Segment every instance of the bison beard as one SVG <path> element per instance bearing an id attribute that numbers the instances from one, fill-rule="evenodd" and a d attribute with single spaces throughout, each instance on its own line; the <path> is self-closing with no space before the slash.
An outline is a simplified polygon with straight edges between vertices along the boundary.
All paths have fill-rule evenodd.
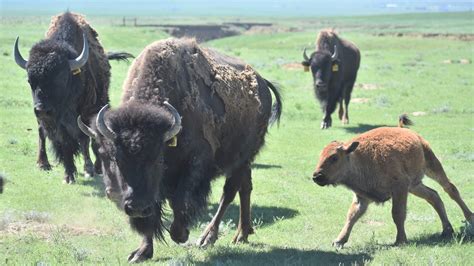
<path id="1" fill-rule="evenodd" d="M 132 228 L 144 236 L 141 246 L 129 256 L 129 262 L 137 262 L 153 257 L 153 236 L 162 238 L 162 217 L 161 204 L 167 199 L 173 211 L 174 219 L 170 228 L 171 239 L 179 243 L 187 241 L 189 232 L 188 227 L 206 207 L 211 180 L 223 173 L 227 177 L 217 213 L 198 241 L 198 245 L 205 246 L 214 243 L 218 236 L 219 224 L 226 209 L 239 191 L 241 207 L 239 227 L 233 242 L 246 241 L 249 234 L 253 233 L 250 216 L 250 195 L 252 188 L 250 164 L 264 143 L 264 139 L 270 119 L 278 120 L 281 113 L 280 95 L 274 86 L 260 76 L 250 67 L 239 60 L 222 55 L 212 50 L 199 47 L 194 40 L 178 40 L 171 39 L 150 44 L 134 62 L 124 83 L 122 103 L 119 108 L 107 112 L 103 121 L 100 114 L 91 129 L 83 127 L 88 134 L 95 137 L 104 151 L 101 155 L 104 165 L 104 179 L 108 192 L 129 215 Z M 166 99 L 182 117 L 182 130 L 177 136 L 177 147 L 170 147 L 163 137 L 174 122 L 168 108 L 162 106 Z M 275 93 L 276 103 L 272 106 L 271 91 Z M 154 206 L 154 211 L 150 213 L 149 206 Z"/>

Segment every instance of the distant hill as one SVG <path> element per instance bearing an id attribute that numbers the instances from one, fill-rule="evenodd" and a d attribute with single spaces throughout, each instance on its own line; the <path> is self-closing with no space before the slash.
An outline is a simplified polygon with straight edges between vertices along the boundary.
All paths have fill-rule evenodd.
<path id="1" fill-rule="evenodd" d="M 49 15 L 58 13 L 68 9 L 89 15 L 166 16 L 248 16 L 274 17 L 276 16 L 287 17 L 341 16 L 401 13 L 426 12 L 442 12 L 473 11 L 473 1 L 423 0 L 360 0 L 356 1 L 350 0 L 340 0 L 336 1 L 320 0 L 231 0 L 224 1 L 206 0 L 145 0 L 129 1 L 121 0 L 83 0 L 79 1 L 71 0 L 0 0 L 0 10 L 2 16 L 17 15 Z"/>

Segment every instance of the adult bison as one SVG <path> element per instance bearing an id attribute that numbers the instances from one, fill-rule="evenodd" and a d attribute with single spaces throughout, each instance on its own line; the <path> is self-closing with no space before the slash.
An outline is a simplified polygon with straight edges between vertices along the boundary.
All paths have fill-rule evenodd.
<path id="1" fill-rule="evenodd" d="M 460 206 L 467 221 L 474 224 L 474 215 L 464 202 L 457 189 L 447 177 L 441 164 L 426 141 L 418 134 L 408 129 L 391 127 L 381 127 L 362 134 L 345 143 L 335 141 L 326 146 L 321 153 L 319 162 L 313 174 L 313 181 L 321 186 L 330 185 L 344 185 L 354 192 L 353 201 L 348 211 L 345 225 L 333 244 L 341 248 L 348 240 L 352 229 L 357 220 L 365 213 L 370 202 L 382 203 L 392 198 L 392 214 L 397 230 L 397 234 L 395 244 L 401 244 L 407 241 L 404 225 L 406 216 L 407 198 L 409 192 L 428 201 L 437 212 L 441 220 L 443 228 L 442 236 L 451 236 L 453 229 L 448 219 L 444 205 L 437 192 L 422 183 L 422 179 L 425 174 L 440 184 L 453 200 Z M 408 124 L 409 120 L 406 116 L 402 116 L 399 121 L 401 126 Z"/>
<path id="2" fill-rule="evenodd" d="M 66 13 L 53 17 L 45 39 L 34 45 L 31 49 L 28 62 L 21 56 L 18 46 L 19 38 L 17 37 L 14 46 L 14 59 L 19 66 L 27 71 L 28 79 L 32 92 L 35 113 L 39 126 L 39 147 L 37 164 L 42 169 L 49 171 L 50 167 L 45 148 L 45 136 L 49 138 L 59 161 L 63 163 L 65 168 L 65 175 L 64 179 L 66 183 L 73 183 L 75 179 L 76 168 L 74 164 L 74 156 L 81 151 L 84 157 L 84 171 L 86 175 L 94 176 L 94 167 L 89 155 L 89 138 L 79 130 L 75 119 L 79 114 L 87 120 L 109 101 L 108 92 L 110 77 L 110 67 L 108 59 L 122 59 L 132 56 L 126 53 L 112 53 L 107 56 L 97 38 L 98 34 L 86 21 L 82 15 L 66 12 Z M 100 170 L 100 161 L 96 160 L 95 169 Z"/>
<path id="3" fill-rule="evenodd" d="M 348 109 L 352 90 L 357 76 L 357 72 L 360 64 L 360 53 L 356 45 L 349 41 L 342 39 L 333 30 L 322 30 L 319 34 L 316 43 L 316 51 L 312 53 L 310 57 L 307 56 L 305 48 L 303 55 L 304 60 L 302 63 L 305 68 L 310 68 L 313 76 L 315 94 L 320 103 L 324 115 L 321 124 L 321 128 L 324 129 L 331 127 L 332 123 L 331 115 L 334 111 L 339 101 L 339 117 L 345 125 L 349 122 Z M 343 99 L 345 107 L 343 107 Z"/>
<path id="4" fill-rule="evenodd" d="M 173 211 L 174 219 L 169 230 L 172 239 L 179 243 L 186 242 L 189 234 L 188 227 L 192 221 L 206 206 L 211 180 L 222 173 L 227 177 L 217 213 L 198 240 L 198 245 L 203 246 L 216 242 L 220 222 L 226 209 L 239 191 L 240 199 L 240 219 L 234 242 L 247 240 L 248 235 L 253 233 L 250 211 L 250 197 L 252 188 L 250 164 L 262 146 L 269 122 L 280 118 L 281 110 L 281 98 L 275 87 L 243 62 L 223 55 L 213 50 L 199 47 L 194 40 L 181 40 L 170 39 L 149 44 L 134 62 L 124 83 L 122 103 L 118 108 L 110 110 L 104 108 L 99 112 L 95 124 L 90 129 L 78 118 L 78 123 L 83 131 L 97 140 L 100 146 L 99 152 L 103 162 L 106 193 L 129 217 L 132 228 L 143 236 L 142 245 L 128 257 L 130 262 L 136 262 L 151 258 L 153 254 L 153 235 L 159 239 L 163 238 L 162 205 L 167 199 Z M 275 94 L 276 102 L 272 107 L 271 90 Z"/>

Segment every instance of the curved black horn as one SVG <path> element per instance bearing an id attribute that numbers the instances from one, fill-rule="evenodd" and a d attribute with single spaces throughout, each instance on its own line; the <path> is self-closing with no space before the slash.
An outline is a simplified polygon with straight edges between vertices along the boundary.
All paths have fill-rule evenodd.
<path id="1" fill-rule="evenodd" d="M 108 104 L 104 106 L 103 106 L 97 115 L 96 121 L 96 125 L 98 130 L 100 134 L 107 138 L 112 140 L 116 138 L 116 134 L 105 124 L 104 117 L 105 112 L 108 110 L 109 106 Z"/>
<path id="2" fill-rule="evenodd" d="M 83 32 L 83 48 L 81 53 L 76 59 L 70 60 L 69 61 L 70 68 L 71 70 L 75 70 L 80 68 L 86 64 L 88 60 L 89 54 L 89 47 L 87 39 L 87 37 Z"/>
<path id="3" fill-rule="evenodd" d="M 178 134 L 181 129 L 181 117 L 176 109 L 170 104 L 166 101 L 163 104 L 167 107 L 173 116 L 174 118 L 174 123 L 172 127 L 164 134 L 164 140 L 165 142 L 171 139 Z"/>
<path id="4" fill-rule="evenodd" d="M 80 115 L 79 115 L 77 119 L 77 123 L 80 130 L 86 135 L 93 139 L 97 138 L 97 133 L 86 125 L 83 122 Z"/>
<path id="5" fill-rule="evenodd" d="M 18 48 L 19 37 L 18 35 L 15 41 L 14 48 L 14 58 L 17 65 L 24 69 L 26 69 L 26 67 L 27 61 L 22 57 Z"/>
<path id="6" fill-rule="evenodd" d="M 306 53 L 306 46 L 304 49 L 303 56 L 305 61 L 309 61 L 310 60 L 307 54 Z"/>
<path id="7" fill-rule="evenodd" d="M 338 56 L 337 46 L 335 44 L 334 46 L 334 52 L 332 56 L 331 57 L 332 61 L 333 61 L 337 60 Z"/>

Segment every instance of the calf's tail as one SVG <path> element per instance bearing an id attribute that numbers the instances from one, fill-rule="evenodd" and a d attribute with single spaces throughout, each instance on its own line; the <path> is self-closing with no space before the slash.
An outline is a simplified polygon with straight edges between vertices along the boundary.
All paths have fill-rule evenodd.
<path id="1" fill-rule="evenodd" d="M 409 118 L 407 114 L 403 114 L 399 116 L 399 122 L 398 126 L 401 128 L 404 128 L 406 126 L 413 125 L 414 123 Z"/>

